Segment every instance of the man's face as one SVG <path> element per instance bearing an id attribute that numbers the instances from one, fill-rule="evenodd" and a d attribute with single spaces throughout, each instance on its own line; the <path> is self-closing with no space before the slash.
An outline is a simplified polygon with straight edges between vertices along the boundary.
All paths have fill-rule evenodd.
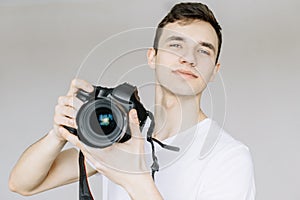
<path id="1" fill-rule="evenodd" d="M 179 95 L 193 95 L 200 94 L 206 87 L 208 82 L 212 79 L 219 68 L 219 64 L 215 64 L 218 48 L 218 40 L 216 32 L 210 24 L 203 21 L 196 20 L 188 24 L 181 24 L 177 22 L 168 24 L 164 27 L 159 41 L 158 50 L 156 55 L 150 51 L 148 55 L 150 65 L 155 69 L 156 79 L 158 83 L 172 92 Z"/>

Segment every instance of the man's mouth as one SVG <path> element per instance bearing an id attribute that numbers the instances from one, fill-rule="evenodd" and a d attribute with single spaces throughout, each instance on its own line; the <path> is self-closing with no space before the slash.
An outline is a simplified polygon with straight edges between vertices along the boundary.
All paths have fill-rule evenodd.
<path id="1" fill-rule="evenodd" d="M 198 76 L 192 72 L 188 70 L 180 69 L 175 70 L 171 71 L 174 72 L 174 73 L 179 75 L 185 78 L 198 78 Z"/>

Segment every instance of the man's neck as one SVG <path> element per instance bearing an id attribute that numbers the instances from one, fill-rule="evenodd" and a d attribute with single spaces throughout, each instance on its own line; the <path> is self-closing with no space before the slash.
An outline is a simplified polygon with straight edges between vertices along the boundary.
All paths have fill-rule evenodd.
<path id="1" fill-rule="evenodd" d="M 156 87 L 155 106 L 156 104 L 155 111 L 155 121 L 156 125 L 154 135 L 157 139 L 162 140 L 166 139 L 195 125 L 200 121 L 208 117 L 202 112 L 200 106 L 201 94 L 188 96 L 186 95 L 182 96 L 173 94 L 168 90 L 158 85 Z"/>

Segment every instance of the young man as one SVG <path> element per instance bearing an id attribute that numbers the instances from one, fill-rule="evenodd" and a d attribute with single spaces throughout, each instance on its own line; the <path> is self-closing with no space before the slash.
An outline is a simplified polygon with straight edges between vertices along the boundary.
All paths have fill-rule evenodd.
<path id="1" fill-rule="evenodd" d="M 91 84 L 83 80 L 76 79 L 72 81 L 68 94 L 59 98 L 55 109 L 54 126 L 48 134 L 27 149 L 23 154 L 12 171 L 9 183 L 11 190 L 24 195 L 32 195 L 59 186 L 78 181 L 78 151 L 73 149 L 61 150 L 68 141 L 80 148 L 91 165 L 86 166 L 88 174 L 92 175 L 98 172 L 107 178 L 104 184 L 106 189 L 103 193 L 106 198 L 113 199 L 168 199 L 239 200 L 245 199 L 250 200 L 255 199 L 255 188 L 252 161 L 247 147 L 230 136 L 213 121 L 207 117 L 200 107 L 201 96 L 209 81 L 213 80 L 220 67 L 218 60 L 222 42 L 221 29 L 213 14 L 206 5 L 199 3 L 181 3 L 174 6 L 170 12 L 159 25 L 156 34 L 154 45 L 148 52 L 148 63 L 155 71 L 156 82 L 155 95 L 155 128 L 153 136 L 157 139 L 180 147 L 180 152 L 172 152 L 161 148 L 157 153 L 162 167 L 156 174 L 154 181 L 147 169 L 147 165 L 144 156 L 146 143 L 141 134 L 136 112 L 133 108 L 129 113 L 129 125 L 133 137 L 125 143 L 118 143 L 103 149 L 97 149 L 89 148 L 79 141 L 77 137 L 69 133 L 63 126 L 77 128 L 75 120 L 76 114 L 82 103 L 75 95 L 79 88 L 91 93 L 93 89 Z M 129 163 L 125 170 L 120 168 L 120 162 Z M 128 152 L 124 159 L 122 152 Z M 117 159 L 119 163 L 113 163 Z"/>

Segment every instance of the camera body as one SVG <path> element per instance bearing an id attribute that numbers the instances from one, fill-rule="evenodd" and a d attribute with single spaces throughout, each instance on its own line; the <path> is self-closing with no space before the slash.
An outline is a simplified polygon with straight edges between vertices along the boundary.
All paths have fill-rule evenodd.
<path id="1" fill-rule="evenodd" d="M 94 86 L 94 91 L 91 93 L 79 90 L 76 95 L 84 103 L 79 110 L 76 117 L 76 121 L 78 128 L 77 130 L 69 127 L 66 127 L 70 132 L 77 135 L 82 142 L 91 147 L 101 148 L 105 148 L 117 142 L 121 143 L 127 141 L 131 138 L 131 134 L 129 126 L 128 112 L 132 109 L 136 109 L 139 121 L 140 130 L 142 129 L 147 119 L 148 113 L 140 101 L 138 94 L 137 88 L 127 83 L 124 83 L 114 88 L 109 88 L 98 86 Z"/>

